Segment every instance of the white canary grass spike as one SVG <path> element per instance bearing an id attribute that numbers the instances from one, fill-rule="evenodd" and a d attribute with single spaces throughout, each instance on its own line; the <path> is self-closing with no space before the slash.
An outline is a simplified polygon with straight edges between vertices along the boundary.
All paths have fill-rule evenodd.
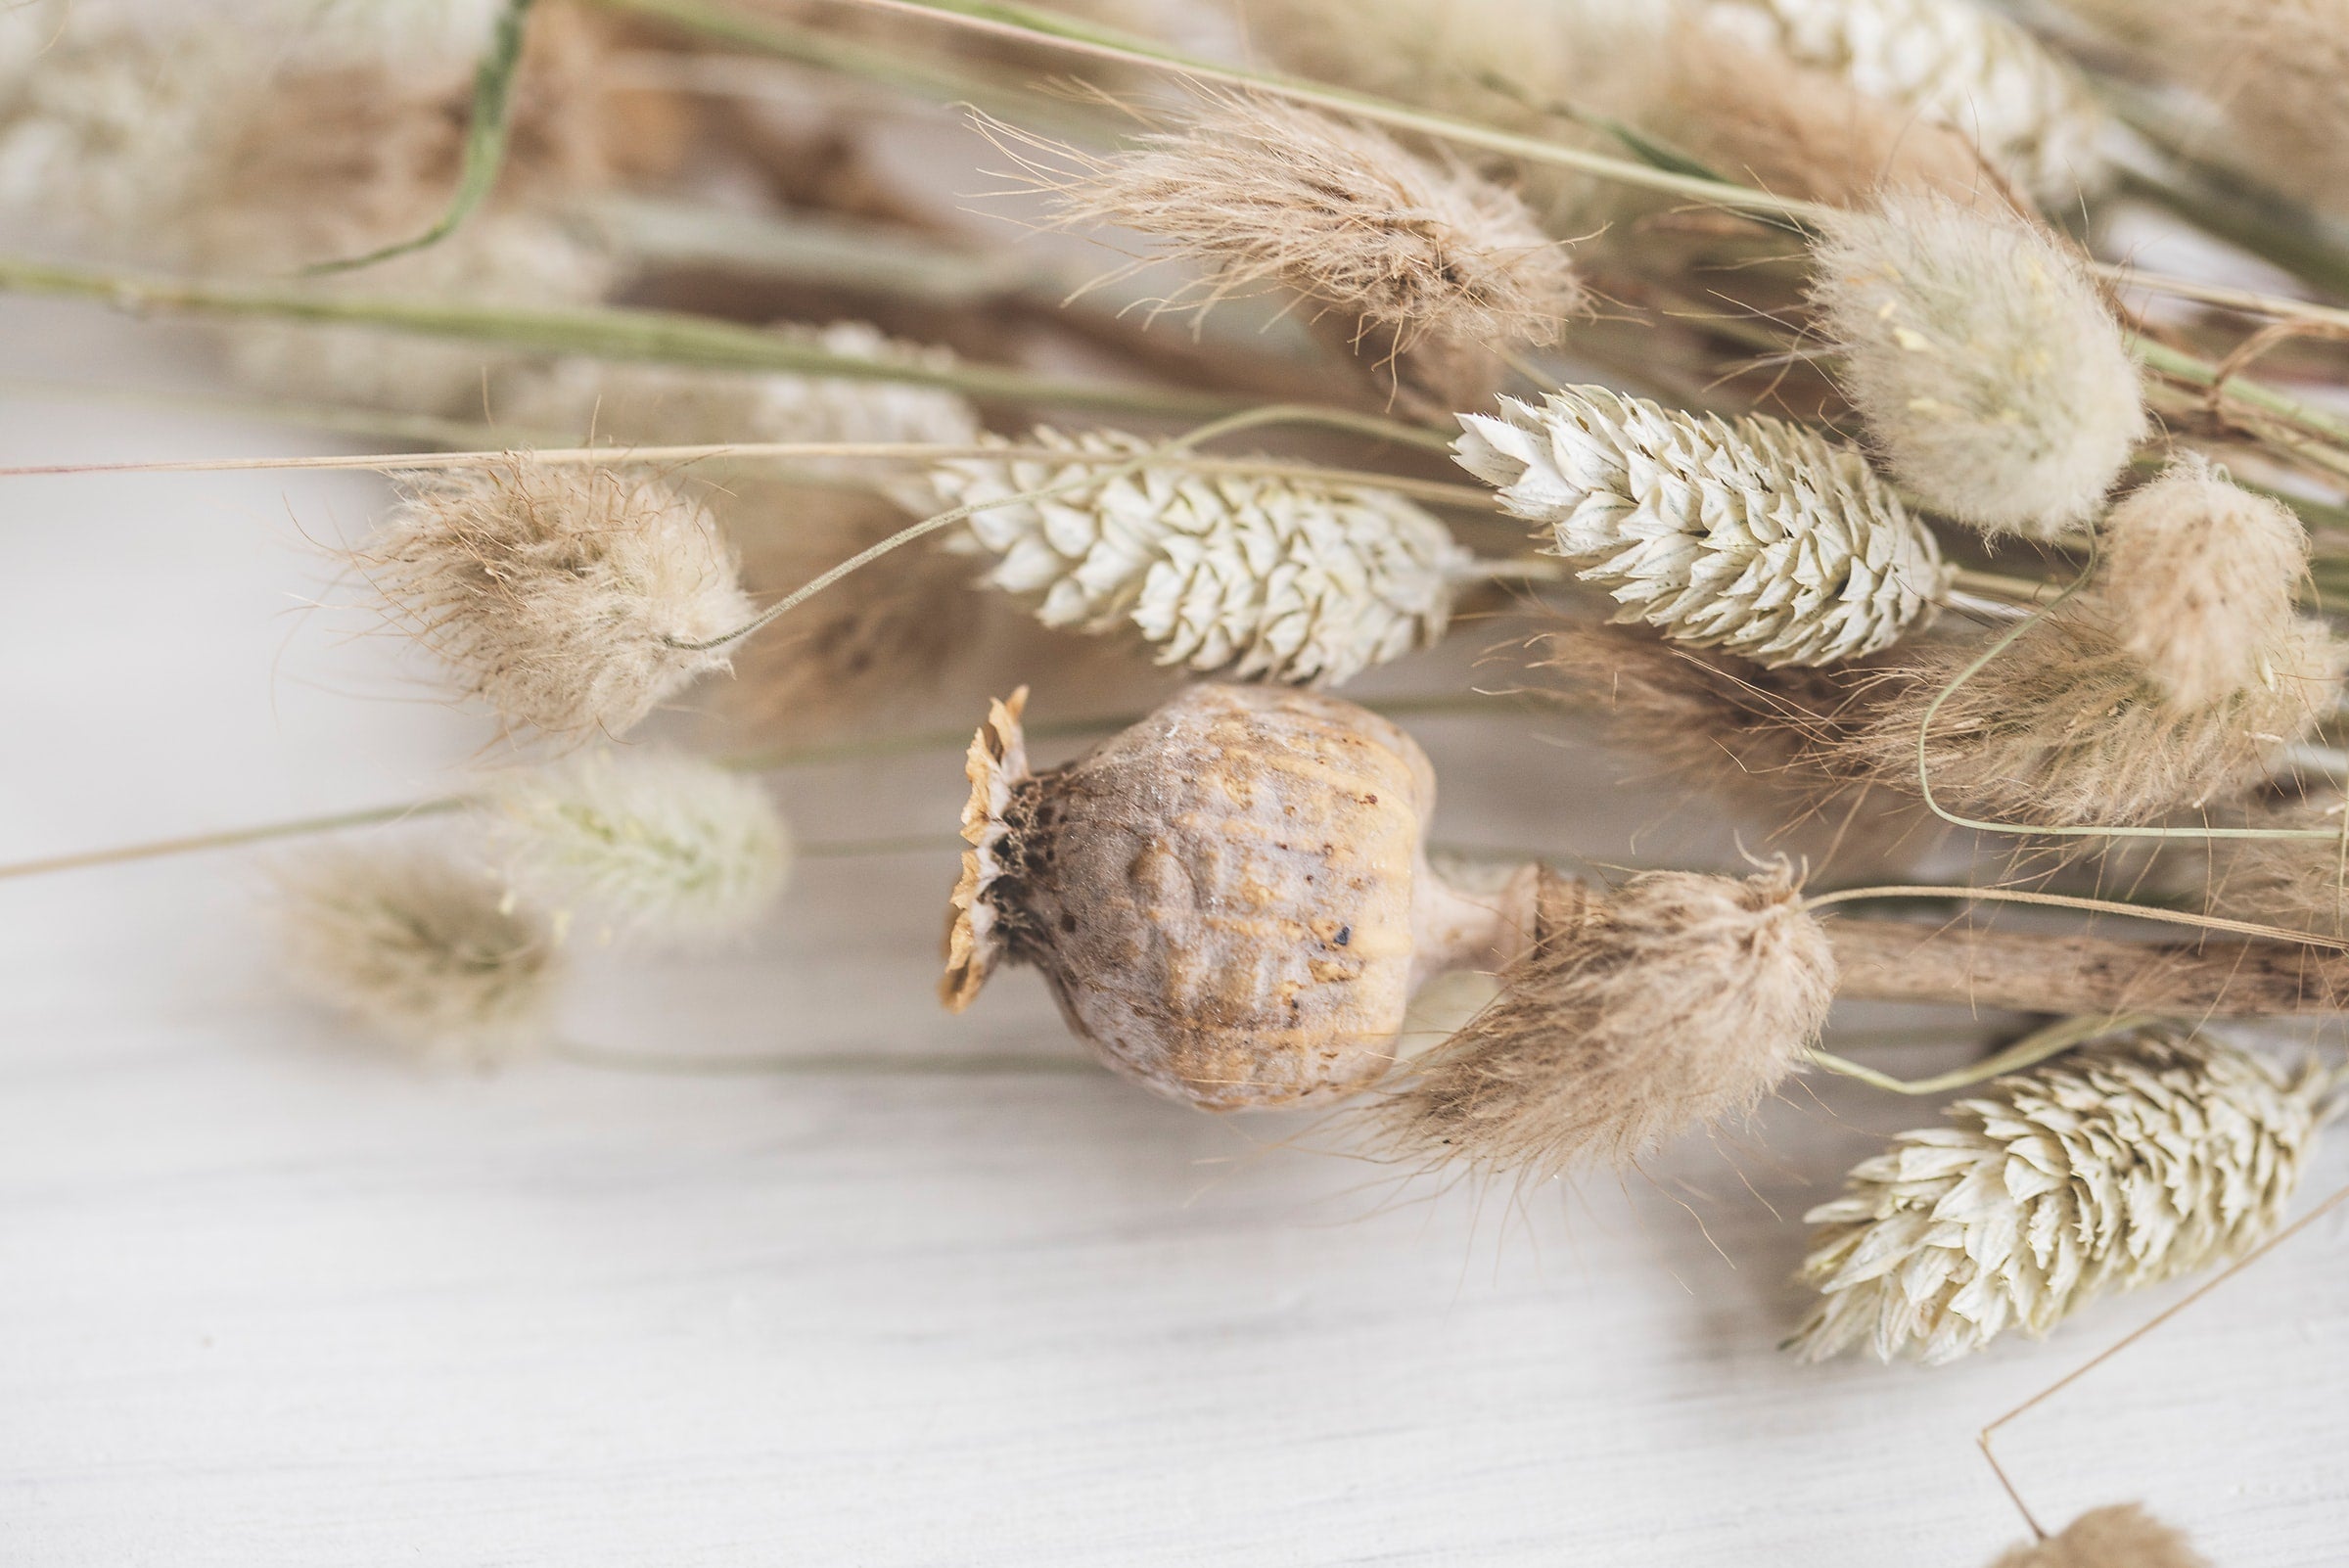
<path id="1" fill-rule="evenodd" d="M 1759 47 L 1780 49 L 1803 64 L 1838 73 L 1862 91 L 1971 137 L 1989 163 L 2050 208 L 2075 201 L 2083 188 L 2098 184 L 2105 119 L 2086 79 L 2015 22 L 1977 0 L 1708 0 L 1703 16 Z"/>
<path id="2" fill-rule="evenodd" d="M 304 990 L 392 1039 L 429 1056 L 484 1063 L 529 1051 L 546 1036 L 561 967 L 558 944 L 549 922 L 530 908 L 515 906 L 489 870 L 438 849 L 409 844 L 384 847 L 326 846 L 278 869 L 279 924 L 291 975 Z"/>
<path id="3" fill-rule="evenodd" d="M 1843 357 L 1842 386 L 1893 474 L 1927 504 L 1989 532 L 2053 539 L 2075 534 L 2091 522 L 2148 427 L 2139 370 L 2081 258 L 2023 217 L 1960 207 L 1935 194 L 1890 193 L 1875 209 L 1827 216 L 1816 250 L 1814 291 L 1823 336 Z"/>
<path id="4" fill-rule="evenodd" d="M 2241 1256 L 2275 1230 L 2298 1182 L 2337 1081 L 2311 1065 L 2288 1077 L 2238 1047 L 2163 1027 L 2089 1047 L 1950 1106 L 1949 1126 L 1912 1131 L 1849 1174 L 1845 1195 L 1806 1216 L 1818 1228 L 1800 1276 L 1824 1298 L 1789 1343 L 1805 1360 L 1820 1360 L 1859 1344 L 1886 1361 L 1906 1355 L 1938 1364 L 1975 1352 L 2011 1327 L 2038 1338 L 2094 1298 L 2188 1273 Z"/>
<path id="5" fill-rule="evenodd" d="M 2294 626 L 2294 592 L 2309 569 L 2311 545 L 2306 530 L 2286 506 L 2236 487 L 2199 457 L 2188 453 L 2153 483 L 2131 492 L 2104 521 L 2098 592 L 2121 630 L 2123 643 L 2177 704 L 2197 709 L 2269 682 L 2277 663 L 2277 649 Z"/>
<path id="6" fill-rule="evenodd" d="M 2082 1515 L 2057 1535 L 2031 1545 L 2016 1547 L 2002 1555 L 1991 1568 L 2212 1568 L 2209 1560 L 2193 1547 L 2186 1536 L 2157 1520 L 2137 1503 L 2097 1508 Z"/>
<path id="7" fill-rule="evenodd" d="M 1604 587 L 1621 606 L 1616 622 L 1644 622 L 1678 642 L 1723 649 L 1770 666 L 1830 664 L 1881 649 L 1929 618 L 1947 581 L 1936 544 L 1855 451 L 1772 418 L 1699 418 L 1593 386 L 1550 392 L 1539 408 L 1504 396 L 1499 417 L 1463 413 L 1455 453 L 1461 466 L 1497 488 L 1511 515 L 1548 527 L 1553 552 L 1583 565 L 1579 579 Z"/>
<path id="8" fill-rule="evenodd" d="M 503 779 L 491 792 L 508 877 L 531 901 L 604 924 L 620 932 L 677 939 L 734 934 L 747 928 L 771 909 L 789 875 L 793 844 L 780 811 L 759 782 L 696 758 L 665 750 L 600 751 Z"/>
<path id="9" fill-rule="evenodd" d="M 948 547 L 996 556 L 983 583 L 1037 597 L 1036 616 L 1046 624 L 1102 632 L 1128 624 L 1156 649 L 1159 664 L 1292 683 L 1332 685 L 1442 637 L 1458 584 L 1480 576 L 1475 558 L 1435 519 L 1405 498 L 1375 489 L 1327 486 L 1278 477 L 1214 476 L 1149 468 L 1049 497 L 981 510 Z M 943 462 L 932 475 L 939 496 L 947 506 L 986 502 L 1056 484 L 1091 469 L 1064 468 L 1046 459 L 968 459 Z M 1128 435 L 1037 431 L 1034 443 L 1088 453 L 1139 454 L 1151 444 Z"/>
<path id="10" fill-rule="evenodd" d="M 352 556 L 392 616 L 441 661 L 465 695 L 484 701 L 508 722 L 561 735 L 622 734 L 666 698 L 702 674 L 728 667 L 723 651 L 679 649 L 673 643 L 708 640 L 748 621 L 753 610 L 737 583 L 736 557 L 707 509 L 654 480 L 613 470 L 539 465 L 520 457 L 504 467 L 415 476 L 392 518 Z"/>

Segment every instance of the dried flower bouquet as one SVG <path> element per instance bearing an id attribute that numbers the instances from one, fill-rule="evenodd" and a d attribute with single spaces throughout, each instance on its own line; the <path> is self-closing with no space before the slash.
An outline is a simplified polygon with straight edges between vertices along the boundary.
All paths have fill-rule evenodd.
<path id="1" fill-rule="evenodd" d="M 1739 1121 L 1797 1073 L 1838 1073 L 1889 1093 L 1967 1092 L 1819 1207 L 1798 1352 L 1952 1360 L 2011 1329 L 2040 1335 L 2096 1296 L 2240 1258 L 2279 1226 L 2342 1077 L 2226 1023 L 2349 1011 L 2337 591 L 2349 585 L 2348 9 L 2313 0 L 2220 28 L 2241 6 L 2068 4 L 2022 23 L 1974 0 L 1669 0 L 1589 8 L 1508 0 L 1263 0 L 1244 33 L 1219 0 L 1038 10 L 968 0 L 499 0 L 304 9 L 263 58 L 212 30 L 128 27 L 100 7 L 34 0 L 0 13 L 0 193 L 39 252 L 0 258 L 0 287 L 198 317 L 280 418 L 391 438 L 395 499 L 345 560 L 349 583 L 510 738 L 513 757 L 440 798 L 377 814 L 420 821 L 287 855 L 274 882 L 292 970 L 329 1003 L 419 1049 L 494 1061 L 542 1040 L 574 928 L 682 943 L 743 930 L 782 892 L 794 841 L 755 775 L 772 751 L 615 745 L 688 688 L 724 697 L 745 733 L 886 748 L 897 697 L 951 689 L 980 704 L 943 994 L 958 1010 L 1004 965 L 1040 971 L 1074 1032 L 1139 1085 L 1207 1110 L 1338 1104 L 1367 1155 L 1535 1181 L 1630 1167 L 1667 1140 Z M 1426 841 L 1437 775 L 1404 726 L 1329 690 L 1502 613 L 1528 622 L 1483 667 L 1510 700 L 1435 694 L 1497 724 L 1586 709 L 1770 850 L 1757 863 L 1578 880 L 1545 863 L 1449 863 Z M 2042 1017 L 1974 1065 L 1908 1084 L 1834 1051 L 1838 996 L 1991 1006 Z M 975 236 L 944 190 L 891 176 L 881 142 L 950 131 L 1040 244 Z M 1070 762 L 1031 762 L 1025 705 L 1070 719 L 1069 675 L 1084 664 L 1158 704 Z M 2149 1519 L 2107 1509 L 2014 1562 L 2192 1561 Z M 1494 999 L 1447 1039 L 1409 1049 L 1405 1017 L 1429 981 L 1489 975 Z M 2129 265 L 2127 235 L 2158 221 L 2223 259 L 2195 277 Z M 5 873 L 360 825 L 345 817 L 5 869 Z M 980 644 L 1011 647 L 1019 690 L 969 685 Z M 1853 846 L 1901 877 L 1850 878 Z M 1212 678 L 1167 695 L 1153 666 Z"/>

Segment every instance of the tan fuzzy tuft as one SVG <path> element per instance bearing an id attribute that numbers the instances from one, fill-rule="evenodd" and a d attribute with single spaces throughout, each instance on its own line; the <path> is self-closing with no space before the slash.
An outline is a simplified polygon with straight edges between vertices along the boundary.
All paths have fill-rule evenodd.
<path id="1" fill-rule="evenodd" d="M 1036 184 L 1055 194 L 1066 224 L 1110 223 L 1160 240 L 1166 254 L 1208 265 L 1211 273 L 1191 294 L 1198 305 L 1269 287 L 1291 287 L 1348 316 L 1364 336 L 1387 333 L 1405 350 L 1423 337 L 1484 343 L 1509 338 L 1542 345 L 1557 341 L 1563 322 L 1585 304 L 1567 251 L 1543 234 L 1518 197 L 1456 163 L 1435 164 L 1408 152 L 1383 133 L 1269 98 L 1220 94 L 1195 104 L 1175 129 L 1145 136 L 1134 151 L 1108 158 L 1036 144 L 1072 171 L 1022 159 Z"/>
<path id="2" fill-rule="evenodd" d="M 1843 359 L 1842 387 L 1894 475 L 1927 504 L 1987 531 L 2051 539 L 2076 532 L 2091 521 L 2148 427 L 2138 368 L 2081 257 L 2021 216 L 1960 207 L 1936 195 L 1895 192 L 1872 210 L 1833 215 L 1815 251 L 1814 294 L 1822 334 Z"/>
<path id="3" fill-rule="evenodd" d="M 2072 8 L 2098 14 L 2168 74 L 2200 92 L 2222 115 L 2224 147 L 2195 150 L 2220 152 L 2260 183 L 2336 213 L 2349 210 L 2349 4 L 2341 0 L 2068 0 Z"/>
<path id="4" fill-rule="evenodd" d="M 1580 626 L 1540 638 L 1533 665 L 1542 688 L 1572 706 L 1603 715 L 1613 737 L 1648 757 L 1670 775 L 1728 794 L 1764 788 L 1786 792 L 1816 806 L 1860 781 L 1832 773 L 1830 743 L 1853 719 L 1854 676 L 1794 666 L 1769 669 L 1671 644 L 1643 631 L 1614 626 Z"/>
<path id="5" fill-rule="evenodd" d="M 623 733 L 666 698 L 701 674 L 727 668 L 725 652 L 674 646 L 714 638 L 750 619 L 751 606 L 738 587 L 735 556 L 707 510 L 655 481 L 613 470 L 546 466 L 520 457 L 504 467 L 417 477 L 388 523 L 353 555 L 390 614 L 446 666 L 464 694 L 488 703 L 507 723 L 568 736 Z"/>
<path id="6" fill-rule="evenodd" d="M 2051 209 L 2069 205 L 2100 178 L 2103 115 L 2094 90 L 2079 71 L 1998 8 L 1977 0 L 1702 0 L 1705 20 L 1758 45 L 1781 49 L 1803 63 L 1834 73 L 1860 92 L 1926 120 L 1952 127 L 1978 144 L 1986 161 Z"/>
<path id="7" fill-rule="evenodd" d="M 2129 825 L 2232 800 L 2265 779 L 2277 755 L 2312 734 L 2349 659 L 2349 652 L 2315 622 L 2297 622 L 2268 653 L 2265 679 L 2205 707 L 2189 709 L 2170 700 L 2094 605 L 2060 610 L 2030 628 L 1944 701 L 1932 720 L 1925 757 L 1935 798 L 1946 810 L 2012 825 Z M 1867 693 L 1870 715 L 1832 739 L 1832 766 L 1911 795 L 1918 792 L 1918 732 L 1927 706 L 1982 652 L 1977 644 L 1921 646 L 1919 660 Z"/>
<path id="8" fill-rule="evenodd" d="M 2142 1505 L 2133 1503 L 2097 1508 L 2080 1516 L 2058 1535 L 2029 1545 L 2015 1547 L 2001 1556 L 1991 1568 L 2211 1568 L 2210 1561 L 2193 1547 L 2186 1536 L 2155 1519 Z"/>
<path id="9" fill-rule="evenodd" d="M 1560 925 L 1503 976 L 1501 997 L 1416 1066 L 1415 1078 L 1378 1112 L 1391 1141 L 1410 1155 L 1461 1162 L 1476 1171 L 1548 1179 L 1592 1163 L 1626 1168 L 1668 1137 L 1747 1114 L 1791 1072 L 1822 1025 L 1835 984 L 1835 963 L 1823 929 L 1803 907 L 1792 874 L 1783 864 L 1745 880 L 1681 872 L 1647 872 Z"/>
<path id="10" fill-rule="evenodd" d="M 2002 184 L 1959 131 L 1859 90 L 1842 74 L 1800 62 L 1779 48 L 1759 47 L 1728 29 L 1683 21 L 1666 53 L 1670 70 L 1665 123 L 1674 142 L 1722 174 L 1780 195 L 1841 207 L 1861 206 L 1883 188 L 1930 190 L 1966 203 L 1996 191 Z"/>
<path id="11" fill-rule="evenodd" d="M 292 975 L 304 990 L 401 1043 L 431 1055 L 488 1061 L 529 1049 L 545 1035 L 560 970 L 559 948 L 547 923 L 529 909 L 512 907 L 496 878 L 438 851 L 413 846 L 383 849 L 329 846 L 291 862 L 278 871 L 280 930 Z"/>
<path id="12" fill-rule="evenodd" d="M 2236 487 L 2190 454 L 2115 507 L 2103 525 L 2103 562 L 2098 591 L 2123 632 L 2123 643 L 2179 705 L 2201 708 L 2265 682 L 2271 650 L 2291 632 L 2295 589 L 2308 569 L 2311 544 L 2303 527 L 2287 507 Z"/>

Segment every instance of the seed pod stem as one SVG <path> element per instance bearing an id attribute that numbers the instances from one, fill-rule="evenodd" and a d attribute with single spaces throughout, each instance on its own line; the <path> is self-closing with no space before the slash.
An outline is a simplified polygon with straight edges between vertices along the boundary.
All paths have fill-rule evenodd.
<path id="1" fill-rule="evenodd" d="M 1842 977 L 1840 995 L 1886 1000 L 1931 1001 L 2073 1014 L 2130 1014 L 2186 1018 L 2308 1016 L 2339 1012 L 2349 997 L 2349 954 L 2318 946 L 2267 941 L 2150 944 L 2092 936 L 2010 933 L 1892 920 L 1835 920 L 1826 927 Z"/>

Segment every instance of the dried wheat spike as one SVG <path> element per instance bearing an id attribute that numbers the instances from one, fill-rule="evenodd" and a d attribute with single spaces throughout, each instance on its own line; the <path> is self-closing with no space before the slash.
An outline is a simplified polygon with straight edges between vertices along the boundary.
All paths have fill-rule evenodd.
<path id="1" fill-rule="evenodd" d="M 1855 451 L 1772 418 L 1699 418 L 1593 386 L 1550 392 L 1541 408 L 1503 397 L 1501 417 L 1462 414 L 1456 460 L 1497 488 L 1510 514 L 1551 528 L 1554 553 L 1585 564 L 1579 579 L 1604 586 L 1621 605 L 1617 622 L 1645 622 L 1676 641 L 1723 649 L 1770 666 L 1829 664 L 1882 649 L 1930 617 L 1946 581 L 1936 543 Z"/>
<path id="2" fill-rule="evenodd" d="M 1858 89 L 1970 136 L 1993 166 L 2049 206 L 2062 205 L 2096 180 L 2104 119 L 2085 79 L 2014 22 L 1975 0 L 1709 0 L 1704 15 L 1757 46 L 1780 49 L 1799 62 L 1842 74 Z"/>
<path id="3" fill-rule="evenodd" d="M 2004 1553 L 1991 1568 L 2211 1568 L 2210 1561 L 2195 1550 L 2184 1535 L 2157 1520 L 2137 1503 L 2097 1508 L 2082 1515 L 2058 1535 Z"/>
<path id="4" fill-rule="evenodd" d="M 1272 476 L 1214 476 L 1147 468 L 1049 497 L 978 511 L 953 546 L 999 557 L 982 581 L 1008 591 L 1040 595 L 1036 615 L 1046 624 L 1101 632 L 1128 623 L 1158 650 L 1158 663 L 1299 684 L 1330 685 L 1442 637 L 1458 584 L 1478 575 L 1475 560 L 1439 522 L 1408 501 L 1384 491 L 1320 485 Z M 1100 468 L 1066 467 L 1045 459 L 947 460 L 932 476 L 940 496 L 948 506 L 988 502 L 1056 484 Z M 1074 438 L 1039 429 L 1036 444 L 1087 453 L 1134 454 L 1151 443 L 1120 433 L 1088 433 Z"/>
<path id="5" fill-rule="evenodd" d="M 2334 1080 L 2311 1066 L 2288 1078 L 2254 1056 L 2204 1037 L 2162 1028 L 2133 1034 L 1996 1084 L 1948 1109 L 1951 1126 L 1903 1133 L 1892 1150 L 1853 1169 L 1845 1195 L 1805 1217 L 1819 1227 L 1799 1276 L 1825 1297 L 1789 1343 L 1805 1360 L 1821 1360 L 1859 1343 L 1886 1361 L 1905 1355 L 1941 1364 L 1981 1348 L 2011 1326 L 2038 1338 L 2096 1296 L 2164 1280 L 2240 1256 L 2277 1228 L 2315 1140 Z"/>

